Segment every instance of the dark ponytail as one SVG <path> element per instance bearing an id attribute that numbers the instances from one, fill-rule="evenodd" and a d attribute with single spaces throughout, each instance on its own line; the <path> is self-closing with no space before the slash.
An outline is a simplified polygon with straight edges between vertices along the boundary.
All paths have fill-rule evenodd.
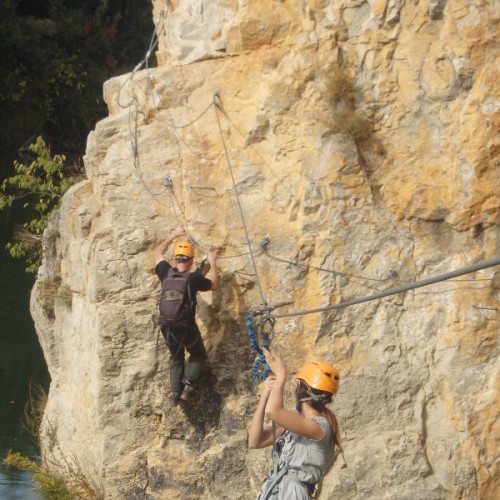
<path id="1" fill-rule="evenodd" d="M 300 412 L 303 400 L 307 400 L 311 407 L 322 414 L 327 420 L 331 428 L 335 445 L 342 451 L 340 436 L 340 428 L 336 416 L 326 405 L 332 402 L 332 394 L 327 392 L 314 389 L 309 386 L 303 381 L 299 380 L 296 390 L 297 411 Z"/>

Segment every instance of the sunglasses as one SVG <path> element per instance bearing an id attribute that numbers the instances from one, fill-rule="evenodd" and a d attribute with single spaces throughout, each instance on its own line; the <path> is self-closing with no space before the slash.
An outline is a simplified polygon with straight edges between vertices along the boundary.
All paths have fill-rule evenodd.
<path id="1" fill-rule="evenodd" d="M 176 256 L 175 259 L 178 262 L 184 263 L 189 261 L 192 259 L 186 256 Z"/>

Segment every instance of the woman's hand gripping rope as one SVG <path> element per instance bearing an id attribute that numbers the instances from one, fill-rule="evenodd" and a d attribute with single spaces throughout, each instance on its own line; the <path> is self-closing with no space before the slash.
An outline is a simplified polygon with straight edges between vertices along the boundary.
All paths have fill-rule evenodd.
<path id="1" fill-rule="evenodd" d="M 274 380 L 279 383 L 286 381 L 288 375 L 288 371 L 285 363 L 281 355 L 273 348 L 269 345 L 269 349 L 263 348 L 264 353 L 266 362 L 270 370 L 274 375 Z"/>

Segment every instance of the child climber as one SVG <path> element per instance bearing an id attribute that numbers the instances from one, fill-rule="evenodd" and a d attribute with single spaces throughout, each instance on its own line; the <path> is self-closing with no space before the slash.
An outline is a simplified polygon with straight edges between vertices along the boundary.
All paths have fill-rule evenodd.
<path id="1" fill-rule="evenodd" d="M 219 281 L 216 263 L 216 253 L 210 252 L 206 258 L 210 266 L 211 279 L 205 278 L 201 270 L 190 272 L 194 257 L 194 247 L 189 241 L 179 241 L 174 248 L 175 267 L 171 266 L 165 259 L 163 255 L 175 239 L 186 235 L 186 230 L 179 224 L 165 240 L 153 249 L 156 268 L 156 273 L 162 283 L 162 299 L 171 290 L 164 290 L 163 286 L 168 278 L 176 280 L 180 283 L 182 277 L 187 282 L 185 290 L 187 295 L 182 302 L 185 317 L 183 323 L 175 321 L 171 325 L 160 319 L 161 330 L 170 353 L 169 364 L 171 390 L 169 396 L 169 404 L 172 408 L 177 405 L 179 400 L 188 401 L 195 398 L 194 391 L 207 357 L 206 350 L 195 318 L 196 310 L 196 293 L 211 290 L 217 290 Z M 186 367 L 184 367 L 185 351 L 189 352 L 189 359 Z"/>
<path id="2" fill-rule="evenodd" d="M 261 448 L 273 445 L 273 464 L 272 471 L 263 483 L 259 500 L 305 500 L 311 498 L 317 485 L 323 477 L 333 458 L 335 446 L 340 447 L 339 427 L 335 415 L 326 406 L 337 392 L 339 385 L 339 375 L 337 370 L 327 363 L 317 362 L 308 363 L 299 370 L 294 378 L 298 379 L 296 390 L 296 412 L 286 410 L 283 405 L 283 395 L 287 374 L 287 368 L 282 358 L 274 348 L 264 350 L 267 363 L 273 374 L 263 382 L 261 395 L 249 431 L 248 445 L 250 449 Z M 273 421 L 272 427 L 263 427 L 264 415 Z"/>

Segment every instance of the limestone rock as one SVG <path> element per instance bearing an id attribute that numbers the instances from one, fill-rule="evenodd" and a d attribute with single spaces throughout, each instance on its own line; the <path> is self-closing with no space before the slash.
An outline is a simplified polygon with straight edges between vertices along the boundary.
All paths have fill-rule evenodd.
<path id="1" fill-rule="evenodd" d="M 282 305 L 274 314 L 294 313 L 333 304 L 456 269 L 499 255 L 500 169 L 499 3 L 474 1 L 334 0 L 282 1 L 188 0 L 154 3 L 159 66 L 114 78 L 103 85 L 109 114 L 89 136 L 85 161 L 87 178 L 66 193 L 60 212 L 47 231 L 45 259 L 32 295 L 32 312 L 52 379 L 43 428 L 43 452 L 47 463 L 74 463 L 105 498 L 255 499 L 269 467 L 269 451 L 247 451 L 247 431 L 259 391 L 250 371 L 255 356 L 248 344 L 245 319 L 264 302 Z M 339 457 L 323 481 L 321 498 L 498 498 L 498 414 L 500 269 L 493 267 L 461 278 L 335 311 L 277 318 L 273 343 L 283 352 L 292 374 L 303 362 L 316 358 L 336 364 L 341 374 L 340 391 L 332 407 L 340 420 L 346 463 Z M 151 251 L 179 223 L 184 224 L 197 247 L 197 263 L 208 249 L 218 250 L 222 288 L 216 293 L 200 294 L 197 316 L 210 358 L 198 399 L 191 406 L 168 408 L 168 352 L 157 335 L 156 300 L 159 289 Z M 332 104 L 327 98 L 328 68 L 338 60 L 346 63 L 358 90 L 354 105 L 374 124 L 371 136 L 362 142 L 332 129 Z M 50 318 L 43 310 L 42 281 L 53 281 L 70 293 L 55 299 Z M 238 202 L 244 217 L 257 271 L 255 275 Z M 287 403 L 293 408 L 293 382 L 287 389 Z"/>

